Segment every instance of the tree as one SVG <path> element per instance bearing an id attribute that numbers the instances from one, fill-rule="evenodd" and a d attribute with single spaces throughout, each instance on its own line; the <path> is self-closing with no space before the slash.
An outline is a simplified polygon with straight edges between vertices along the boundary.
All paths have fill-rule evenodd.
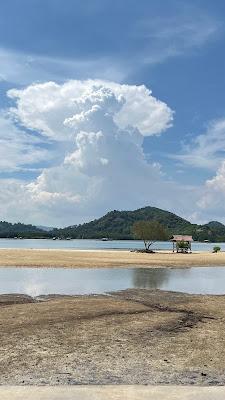
<path id="1" fill-rule="evenodd" d="M 167 234 L 165 229 L 159 222 L 155 221 L 138 221 L 134 223 L 133 227 L 133 231 L 134 235 L 136 238 L 144 241 L 145 249 L 146 251 L 150 251 L 150 247 L 155 241 L 162 240 L 166 240 L 167 238 Z"/>

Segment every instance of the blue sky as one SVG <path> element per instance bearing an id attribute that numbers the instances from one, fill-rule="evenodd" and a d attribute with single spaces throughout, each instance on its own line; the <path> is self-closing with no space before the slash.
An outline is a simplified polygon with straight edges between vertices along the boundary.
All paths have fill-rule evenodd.
<path id="1" fill-rule="evenodd" d="M 65 224 L 70 222 L 71 209 L 77 209 L 72 222 L 76 223 L 102 214 L 112 208 L 129 208 L 149 204 L 167 208 L 195 221 L 204 222 L 209 219 L 218 219 L 224 221 L 225 179 L 224 155 L 225 149 L 225 51 L 225 3 L 221 0 L 212 1 L 202 0 L 189 1 L 131 0 L 2 0 L 0 18 L 0 117 L 0 133 L 1 147 L 0 178 L 4 192 L 0 196 L 2 203 L 16 191 L 21 205 L 20 211 L 15 211 L 15 206 L 9 202 L 9 209 L 0 208 L 4 218 L 11 220 L 24 220 L 37 223 Z M 78 170 L 78 164 L 84 168 L 84 161 L 77 161 L 77 153 L 73 158 L 74 170 L 63 179 L 74 184 L 72 191 L 62 187 L 62 177 L 71 155 L 78 151 L 84 157 L 79 140 L 74 141 L 66 130 L 63 137 L 52 134 L 52 119 L 70 115 L 56 104 L 46 120 L 44 108 L 41 115 L 29 112 L 35 106 L 35 93 L 30 96 L 29 88 L 53 81 L 61 87 L 69 81 L 93 79 L 136 87 L 144 85 L 152 91 L 151 95 L 159 102 L 157 112 L 159 122 L 164 121 L 157 130 L 148 124 L 156 125 L 156 120 L 146 121 L 149 128 L 141 129 L 136 121 L 133 125 L 138 129 L 142 139 L 141 148 L 148 163 L 157 170 L 155 179 L 152 170 L 138 178 L 139 166 L 125 179 L 142 181 L 139 198 L 135 197 L 134 201 L 118 201 L 119 196 L 126 196 L 115 187 L 97 189 L 102 193 L 106 190 L 115 193 L 114 204 L 105 197 L 105 203 L 97 197 L 86 200 L 97 183 L 106 179 L 117 182 L 115 168 L 106 173 L 104 165 L 115 165 L 117 152 L 111 154 L 107 147 L 99 149 L 98 159 L 102 160 L 103 170 L 95 175 L 95 184 L 86 181 L 90 178 L 90 171 Z M 23 213 L 24 199 L 32 197 L 30 209 Z M 45 102 L 49 93 L 48 85 L 42 91 L 40 102 Z M 91 151 L 85 153 L 91 166 L 93 154 L 96 144 Z M 105 121 L 101 121 L 96 129 L 104 131 Z M 170 117 L 162 109 L 162 103 L 170 109 Z M 166 203 L 163 199 L 168 192 L 168 187 L 172 188 Z M 129 170 L 123 163 L 121 154 L 120 169 Z M 48 202 L 47 210 L 43 211 L 44 199 Z M 112 91 L 117 97 L 119 89 L 113 87 Z M 88 139 L 96 125 L 93 121 Z M 152 191 L 145 191 L 151 181 Z M 129 115 L 122 118 L 129 124 Z M 131 167 L 137 165 L 130 159 Z M 154 196 L 156 184 L 158 197 Z M 79 188 L 86 185 L 86 192 Z M 52 188 L 54 180 L 59 184 Z M 119 126 L 125 128 L 121 119 Z M 60 122 L 65 127 L 65 119 Z M 72 101 L 70 92 L 68 102 Z M 150 106 L 149 114 L 154 112 Z M 139 118 L 143 118 L 139 109 Z"/>

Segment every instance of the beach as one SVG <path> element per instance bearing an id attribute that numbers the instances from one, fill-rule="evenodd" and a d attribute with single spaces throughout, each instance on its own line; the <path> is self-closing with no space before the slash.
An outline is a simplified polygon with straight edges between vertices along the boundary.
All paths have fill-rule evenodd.
<path id="1" fill-rule="evenodd" d="M 206 252 L 198 252 L 190 254 L 186 254 L 167 252 L 158 252 L 150 254 L 133 252 L 134 251 L 110 250 L 86 250 L 38 249 L 0 249 L 0 267 L 54 267 L 77 268 L 91 268 L 132 267 L 176 267 L 183 268 L 197 266 L 225 266 L 225 252 L 214 253 Z"/>
<path id="2" fill-rule="evenodd" d="M 158 385 L 162 384 L 177 385 L 225 385 L 225 337 L 223 333 L 225 329 L 225 296 L 209 296 L 193 295 L 155 290 L 133 289 L 105 295 L 79 296 L 61 296 L 53 295 L 34 298 L 23 295 L 0 295 L 0 315 L 1 335 L 0 352 L 1 356 L 0 371 L 0 385 L 53 385 L 140 384 Z"/>
<path id="3" fill-rule="evenodd" d="M 32 297 L 21 293 L 0 295 L 0 323 L 1 329 L 0 360 L 0 385 L 36 385 L 40 386 L 75 385 L 174 385 L 215 386 L 225 385 L 225 337 L 223 333 L 225 329 L 225 295 L 198 295 L 151 289 L 151 290 L 135 288 L 103 294 L 87 295 L 66 295 L 52 294 Z M 225 266 L 225 253 L 201 253 L 183 254 L 160 252 L 148 254 L 126 251 L 85 250 L 0 249 L 0 267 L 60 267 L 71 268 L 122 267 L 151 268 L 164 267 Z"/>

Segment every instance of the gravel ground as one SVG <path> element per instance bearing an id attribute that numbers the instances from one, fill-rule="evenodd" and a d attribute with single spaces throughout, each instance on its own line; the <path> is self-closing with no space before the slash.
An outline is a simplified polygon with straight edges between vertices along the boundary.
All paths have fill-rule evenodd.
<path id="1" fill-rule="evenodd" d="M 0 385 L 65 385 L 88 384 L 140 384 L 225 385 L 225 296 L 195 296 L 170 292 L 133 289 L 102 296 L 43 296 L 37 299 L 22 295 L 0 295 Z"/>

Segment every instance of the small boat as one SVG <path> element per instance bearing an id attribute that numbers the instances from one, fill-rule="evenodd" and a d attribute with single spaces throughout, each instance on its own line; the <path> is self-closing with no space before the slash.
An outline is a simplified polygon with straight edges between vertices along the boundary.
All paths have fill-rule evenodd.
<path id="1" fill-rule="evenodd" d="M 53 236 L 52 240 L 56 240 L 58 238 L 54 237 Z"/>
<path id="2" fill-rule="evenodd" d="M 108 241 L 109 239 L 105 237 L 105 238 L 100 239 L 103 241 Z"/>

